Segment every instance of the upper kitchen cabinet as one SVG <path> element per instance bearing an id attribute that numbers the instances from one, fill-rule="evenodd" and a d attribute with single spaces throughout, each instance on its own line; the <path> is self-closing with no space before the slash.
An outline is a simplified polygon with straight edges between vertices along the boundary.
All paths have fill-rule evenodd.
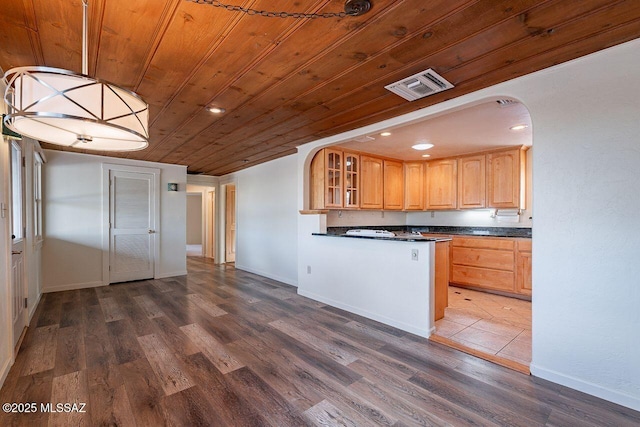
<path id="1" fill-rule="evenodd" d="M 360 165 L 359 155 L 332 149 L 323 149 L 316 154 L 311 164 L 311 209 L 350 208 L 359 208 Z"/>
<path id="2" fill-rule="evenodd" d="M 360 158 L 358 154 L 344 152 L 344 166 L 345 188 L 343 204 L 344 208 L 358 208 L 360 203 Z"/>
<path id="3" fill-rule="evenodd" d="M 486 154 L 487 168 L 487 207 L 494 208 L 514 208 L 525 209 L 525 168 L 526 164 L 525 149 L 520 147 L 513 149 Z"/>
<path id="4" fill-rule="evenodd" d="M 311 209 L 342 208 L 343 204 L 342 190 L 343 186 L 342 179 L 342 151 L 327 149 L 323 149 L 317 153 L 312 161 L 311 168 Z"/>
<path id="5" fill-rule="evenodd" d="M 486 157 L 483 153 L 482 155 L 476 155 L 459 158 L 457 167 L 458 181 L 457 207 L 460 209 L 465 209 L 482 208 L 486 207 Z"/>
<path id="6" fill-rule="evenodd" d="M 384 203 L 384 209 L 391 210 L 403 210 L 405 185 L 403 171 L 403 163 L 398 161 L 385 160 L 383 161 Z"/>
<path id="7" fill-rule="evenodd" d="M 361 182 L 361 196 L 360 207 L 363 209 L 383 209 L 383 196 L 384 192 L 383 169 L 383 160 L 379 158 L 363 155 L 360 156 L 361 168 L 360 176 Z"/>
<path id="8" fill-rule="evenodd" d="M 445 210 L 456 209 L 457 203 L 457 159 L 444 159 L 442 160 L 431 161 L 427 163 L 426 168 L 427 195 L 426 206 L 426 210 Z"/>
<path id="9" fill-rule="evenodd" d="M 404 181 L 405 185 L 404 196 L 404 210 L 424 210 L 426 193 L 425 186 L 425 162 L 406 162 L 404 165 Z"/>

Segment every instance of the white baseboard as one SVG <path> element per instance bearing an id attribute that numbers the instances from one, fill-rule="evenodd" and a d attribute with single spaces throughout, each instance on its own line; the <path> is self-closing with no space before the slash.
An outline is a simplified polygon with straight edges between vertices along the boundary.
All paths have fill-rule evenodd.
<path id="1" fill-rule="evenodd" d="M 276 275 L 266 272 L 240 265 L 236 263 L 235 267 L 236 269 L 259 275 L 277 281 L 296 287 L 298 287 L 297 280 L 292 279 Z"/>
<path id="2" fill-rule="evenodd" d="M 30 307 L 28 321 L 27 325 L 28 324 L 29 325 L 34 315 L 38 305 L 40 301 L 42 296 L 42 292 L 41 291 L 38 295 L 37 299 L 34 304 Z"/>
<path id="3" fill-rule="evenodd" d="M 640 397 L 631 395 L 614 390 L 586 381 L 548 369 L 540 367 L 532 363 L 530 366 L 530 371 L 532 375 L 594 396 L 635 410 L 640 412 Z"/>
<path id="4" fill-rule="evenodd" d="M 10 357 L 4 361 L 1 368 L 0 369 L 0 387 L 1 389 L 12 365 L 12 358 Z"/>
<path id="5" fill-rule="evenodd" d="M 42 292 L 47 293 L 63 291 L 97 287 L 104 286 L 104 283 L 101 281 L 90 282 L 69 284 L 62 285 L 50 286 L 44 285 Z"/>
<path id="6" fill-rule="evenodd" d="M 182 276 L 187 275 L 187 271 L 185 270 L 183 271 L 172 272 L 164 273 L 160 274 L 155 277 L 155 279 L 170 278 L 168 277 Z"/>
<path id="7" fill-rule="evenodd" d="M 298 294 L 309 298 L 332 306 L 382 323 L 419 336 L 426 338 L 430 337 L 432 330 L 417 328 L 411 325 L 396 321 L 396 320 L 349 305 L 326 298 L 298 288 Z"/>

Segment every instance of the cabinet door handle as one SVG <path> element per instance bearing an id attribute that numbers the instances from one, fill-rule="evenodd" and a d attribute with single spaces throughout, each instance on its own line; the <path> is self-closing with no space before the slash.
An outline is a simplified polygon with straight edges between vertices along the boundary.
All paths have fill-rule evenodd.
<path id="1" fill-rule="evenodd" d="M 150 230 L 152 229 L 148 230 L 148 234 L 155 234 L 156 233 L 155 230 Z"/>
<path id="2" fill-rule="evenodd" d="M 12 251 L 12 255 L 17 255 L 22 254 L 22 251 Z"/>

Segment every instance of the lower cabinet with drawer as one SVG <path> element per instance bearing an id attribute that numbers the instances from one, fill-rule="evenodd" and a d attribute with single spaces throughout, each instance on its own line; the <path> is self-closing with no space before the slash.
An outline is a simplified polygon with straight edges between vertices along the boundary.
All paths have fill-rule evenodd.
<path id="1" fill-rule="evenodd" d="M 450 282 L 457 285 L 466 286 L 512 294 L 531 296 L 530 278 L 530 244 L 527 258 L 527 252 L 523 252 L 521 257 L 518 243 L 527 239 L 463 236 L 454 236 L 451 245 L 451 265 Z M 525 267 L 527 259 L 529 264 L 529 270 Z M 526 249 L 526 243 L 521 246 Z M 526 275 L 527 270 L 529 274 L 528 279 Z M 526 284 L 528 280 L 528 290 Z"/>

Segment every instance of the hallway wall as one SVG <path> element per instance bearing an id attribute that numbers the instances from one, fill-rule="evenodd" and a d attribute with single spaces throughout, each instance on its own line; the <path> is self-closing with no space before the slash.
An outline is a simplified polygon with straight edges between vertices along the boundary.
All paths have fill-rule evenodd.
<path id="1" fill-rule="evenodd" d="M 160 197 L 160 226 L 158 232 L 160 242 L 160 273 L 160 278 L 186 274 L 186 167 L 180 166 L 50 150 L 46 150 L 48 161 L 44 169 L 44 243 L 42 260 L 43 264 L 44 292 L 99 286 L 103 285 L 102 268 L 102 236 L 103 230 L 102 205 L 102 163 L 161 168 Z M 178 182 L 179 192 L 166 191 L 168 182 Z"/>

